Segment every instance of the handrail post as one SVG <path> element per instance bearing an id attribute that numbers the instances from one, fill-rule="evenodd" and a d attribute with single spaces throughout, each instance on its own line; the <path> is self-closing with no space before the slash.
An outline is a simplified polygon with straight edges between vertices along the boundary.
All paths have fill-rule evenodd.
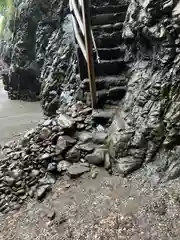
<path id="1" fill-rule="evenodd" d="M 89 4 L 89 0 L 82 0 L 82 9 L 84 25 L 85 33 L 85 43 L 87 55 L 87 59 L 88 73 L 90 89 L 92 102 L 92 107 L 93 109 L 96 108 L 96 90 L 95 75 L 93 59 L 92 43 L 91 32 L 91 24 L 90 15 Z"/>

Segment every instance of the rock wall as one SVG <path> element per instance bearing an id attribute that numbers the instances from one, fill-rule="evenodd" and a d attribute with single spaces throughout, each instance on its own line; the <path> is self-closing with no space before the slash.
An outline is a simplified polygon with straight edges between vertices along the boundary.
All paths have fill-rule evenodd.
<path id="1" fill-rule="evenodd" d="M 180 41 L 179 37 L 180 31 L 180 1 L 162 0 L 149 0 L 145 1 L 139 0 L 131 0 L 126 16 L 126 20 L 124 24 L 123 37 L 127 45 L 127 51 L 126 58 L 130 63 L 130 67 L 128 89 L 120 114 L 119 118 L 115 119 L 112 127 L 116 125 L 116 133 L 112 138 L 119 171 L 125 175 L 129 173 L 143 165 L 147 165 L 151 172 L 156 172 L 160 178 L 166 179 L 172 179 L 180 176 L 180 79 Z"/>
<path id="2" fill-rule="evenodd" d="M 13 38 L 9 44 L 11 48 L 10 50 L 4 50 L 3 59 L 8 65 L 8 69 L 3 74 L 3 81 L 9 97 L 11 99 L 34 100 L 38 100 L 40 95 L 42 100 L 42 104 L 45 111 L 53 113 L 58 106 L 57 100 L 61 91 L 60 87 L 66 76 L 68 75 L 70 62 L 74 59 L 72 43 L 73 42 L 72 38 L 67 41 L 67 37 L 63 30 L 62 24 L 68 13 L 68 0 L 55 0 L 51 1 L 47 0 L 28 0 L 24 1 L 17 1 L 15 2 L 18 12 L 14 23 Z"/>

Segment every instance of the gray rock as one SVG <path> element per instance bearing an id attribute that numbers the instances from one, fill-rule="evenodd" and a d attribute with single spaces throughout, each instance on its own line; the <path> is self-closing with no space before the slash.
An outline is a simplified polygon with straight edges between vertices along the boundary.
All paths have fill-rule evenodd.
<path id="1" fill-rule="evenodd" d="M 61 126 L 63 130 L 73 133 L 75 129 L 75 127 L 76 125 L 74 120 L 68 116 L 61 114 L 59 114 L 58 117 L 57 121 L 60 126 Z"/>
<path id="2" fill-rule="evenodd" d="M 8 185 L 12 186 L 14 184 L 15 180 L 13 177 L 6 176 L 5 175 L 4 180 Z"/>
<path id="3" fill-rule="evenodd" d="M 67 141 L 66 140 L 63 136 L 59 136 L 56 146 L 56 153 L 59 154 L 60 154 L 67 149 L 68 145 Z"/>
<path id="4" fill-rule="evenodd" d="M 107 150 L 102 148 L 98 148 L 91 154 L 89 154 L 85 156 L 85 160 L 91 164 L 98 165 L 102 164 L 104 162 L 105 158 L 105 154 L 107 151 Z"/>
<path id="5" fill-rule="evenodd" d="M 22 177 L 23 171 L 24 170 L 18 169 L 13 169 L 12 172 L 12 177 L 15 178 L 15 179 L 20 177 L 21 175 Z"/>
<path id="6" fill-rule="evenodd" d="M 42 140 L 43 140 L 47 139 L 50 135 L 51 133 L 50 129 L 46 128 L 48 127 L 43 127 L 40 132 L 39 134 L 39 138 Z"/>
<path id="7" fill-rule="evenodd" d="M 85 143 L 90 141 L 94 138 L 93 137 L 92 133 L 84 131 L 82 132 L 77 133 L 77 136 L 80 142 Z"/>
<path id="8" fill-rule="evenodd" d="M 36 169 L 33 169 L 30 174 L 31 177 L 37 177 L 39 175 L 40 171 Z"/>
<path id="9" fill-rule="evenodd" d="M 119 173 L 124 174 L 122 175 L 126 175 L 137 169 L 141 166 L 142 162 L 142 160 L 140 159 L 136 159 L 132 157 L 128 156 L 130 157 L 125 157 L 121 158 L 118 160 L 117 161 L 117 166 Z"/>
<path id="10" fill-rule="evenodd" d="M 41 200 L 46 196 L 47 192 L 49 192 L 51 189 L 50 185 L 42 185 L 44 186 L 40 186 L 37 190 L 37 199 L 40 200 Z"/>
<path id="11" fill-rule="evenodd" d="M 80 159 L 80 152 L 75 145 L 74 147 L 69 150 L 65 155 L 65 159 L 68 161 L 73 163 L 74 162 L 78 162 Z"/>
<path id="12" fill-rule="evenodd" d="M 59 162 L 57 166 L 57 170 L 60 174 L 62 171 L 66 171 L 71 165 L 71 163 L 67 161 L 63 160 Z"/>
<path id="13" fill-rule="evenodd" d="M 51 174 L 48 174 L 43 177 L 44 178 L 39 179 L 39 184 L 42 185 L 46 185 L 49 184 L 47 185 L 54 184 L 55 184 L 56 180 L 55 176 Z"/>
<path id="14" fill-rule="evenodd" d="M 172 162 L 167 170 L 164 180 L 165 181 L 172 180 L 178 177 L 180 177 L 180 162 L 178 161 L 176 162 Z"/>
<path id="15" fill-rule="evenodd" d="M 43 153 L 45 154 L 40 155 L 39 160 L 46 160 L 50 158 L 52 156 L 48 153 Z"/>
<path id="16" fill-rule="evenodd" d="M 90 169 L 89 167 L 85 166 L 84 166 L 80 163 L 74 163 L 73 165 L 68 168 L 68 172 L 71 178 L 74 178 L 79 176 L 83 174 L 84 173 L 88 172 Z"/>
<path id="17" fill-rule="evenodd" d="M 108 134 L 104 132 L 96 132 L 94 133 L 93 134 L 93 141 L 96 143 L 100 144 L 104 144 L 108 136 Z"/>
<path id="18" fill-rule="evenodd" d="M 92 151 L 96 148 L 94 147 L 98 147 L 92 143 L 84 143 L 86 144 L 81 144 L 77 146 L 79 150 L 85 152 L 89 153 L 94 152 Z"/>
<path id="19" fill-rule="evenodd" d="M 66 141 L 68 146 L 70 146 L 74 145 L 77 141 L 77 140 L 67 135 L 63 135 L 63 137 Z"/>
<path id="20" fill-rule="evenodd" d="M 56 172 L 57 168 L 57 163 L 55 162 L 51 162 L 53 163 L 49 163 L 47 169 L 48 172 L 53 172 L 51 173 Z"/>

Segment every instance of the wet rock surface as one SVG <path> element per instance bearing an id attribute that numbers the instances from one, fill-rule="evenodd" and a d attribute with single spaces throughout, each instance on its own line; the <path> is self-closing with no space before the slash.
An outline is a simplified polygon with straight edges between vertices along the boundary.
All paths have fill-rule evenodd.
<path id="1" fill-rule="evenodd" d="M 178 13 L 179 9 L 179 1 L 158 1 L 150 0 L 145 2 L 132 0 L 128 8 L 124 24 L 122 36 L 127 46 L 125 57 L 129 62 L 130 67 L 126 94 L 123 100 L 123 104 L 112 126 L 116 129 L 110 133 L 110 148 L 112 155 L 116 157 L 118 167 L 121 173 L 130 173 L 140 167 L 149 165 L 150 172 L 158 172 L 162 179 L 172 179 L 180 176 L 179 173 L 179 109 L 179 61 L 180 57 L 179 52 L 179 17 Z"/>
<path id="2" fill-rule="evenodd" d="M 15 22 L 13 29 L 13 37 L 6 41 L 1 41 L 1 59 L 3 68 L 1 74 L 3 81 L 4 87 L 7 92 L 10 99 L 19 99 L 27 101 L 36 101 L 41 99 L 44 112 L 47 115 L 53 115 L 59 107 L 59 97 L 61 93 L 62 85 L 75 78 L 73 71 L 73 65 L 76 58 L 74 54 L 74 44 L 72 26 L 69 20 L 70 16 L 68 13 L 68 1 L 64 0 L 59 1 L 53 0 L 53 2 L 29 0 L 25 2 L 21 1 L 14 1 L 18 12 L 15 19 L 9 20 Z"/>

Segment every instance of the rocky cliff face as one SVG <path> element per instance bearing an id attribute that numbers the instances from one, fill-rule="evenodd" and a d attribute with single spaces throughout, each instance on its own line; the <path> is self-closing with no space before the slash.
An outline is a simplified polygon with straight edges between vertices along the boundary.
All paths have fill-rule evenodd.
<path id="1" fill-rule="evenodd" d="M 73 56 L 72 38 L 70 39 L 64 32 L 62 24 L 66 17 L 68 12 L 67 7 L 68 1 L 64 0 L 59 1 L 55 0 L 51 1 L 47 0 L 40 1 L 29 0 L 27 1 L 16 1 L 16 7 L 19 10 L 12 29 L 14 33 L 13 39 L 7 49 L 7 43 L 5 52 L 3 55 L 3 60 L 9 66 L 3 74 L 3 81 L 10 99 L 35 100 L 39 99 L 40 92 L 41 94 L 42 104 L 45 112 L 53 113 L 58 106 L 58 97 L 61 91 L 61 83 L 63 83 L 69 71 L 69 60 L 72 64 L 74 54 Z"/>
<path id="2" fill-rule="evenodd" d="M 119 132 L 116 136 L 116 155 L 119 169 L 124 175 L 143 165 L 149 163 L 148 166 L 151 166 L 150 170 L 158 172 L 160 177 L 165 177 L 165 179 L 172 179 L 180 175 L 180 80 L 180 74 L 179 70 L 180 64 L 180 41 L 179 37 L 180 29 L 180 1 L 150 0 L 145 1 L 137 0 L 131 0 L 127 13 L 124 25 L 123 37 L 127 45 L 127 59 L 131 62 L 130 66 L 131 68 L 128 89 L 122 108 L 121 117 L 122 117 Z"/>

